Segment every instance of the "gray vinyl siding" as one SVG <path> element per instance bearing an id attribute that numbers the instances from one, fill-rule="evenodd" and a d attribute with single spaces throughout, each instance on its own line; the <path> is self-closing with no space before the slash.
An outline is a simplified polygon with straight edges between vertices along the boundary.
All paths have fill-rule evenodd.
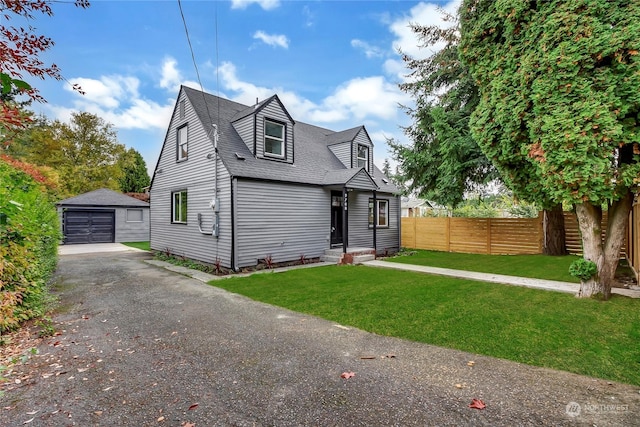
<path id="1" fill-rule="evenodd" d="M 352 191 L 349 196 L 348 242 L 350 247 L 373 247 L 373 229 L 369 227 L 368 220 L 368 208 L 369 200 L 373 198 L 373 192 L 362 192 Z M 389 204 L 389 228 L 377 228 L 376 233 L 376 244 L 378 253 L 384 253 L 386 249 L 391 252 L 397 251 L 400 245 L 399 236 L 399 222 L 398 217 L 399 201 L 398 197 L 388 194 L 377 194 L 377 200 L 388 200 Z"/>
<path id="2" fill-rule="evenodd" d="M 149 208 L 141 207 L 133 207 L 129 208 L 119 208 L 115 210 L 115 242 L 135 242 L 148 241 L 150 237 L 149 232 Z M 127 210 L 142 210 L 142 222 L 127 222 Z"/>
<path id="3" fill-rule="evenodd" d="M 352 162 L 351 143 L 352 142 L 348 141 L 343 143 L 330 145 L 329 148 L 338 159 L 342 162 L 345 167 L 350 168 L 352 167 Z"/>
<path id="4" fill-rule="evenodd" d="M 372 180 L 367 176 L 365 172 L 361 171 L 346 184 L 348 188 L 362 189 L 366 189 L 368 190 L 372 188 L 376 188 L 374 183 L 372 183 Z"/>
<path id="5" fill-rule="evenodd" d="M 262 158 L 267 158 L 271 160 L 277 160 L 277 158 L 268 157 L 264 155 L 264 123 L 265 119 L 271 119 L 278 122 L 284 123 L 286 132 L 285 137 L 285 158 L 281 160 L 292 164 L 294 160 L 294 126 L 291 122 L 287 114 L 281 107 L 279 103 L 274 100 L 258 112 L 256 119 L 256 156 Z"/>
<path id="6" fill-rule="evenodd" d="M 353 167 L 357 167 L 358 163 L 357 161 L 358 149 L 358 145 L 363 145 L 369 147 L 368 172 L 372 174 L 373 168 L 373 145 L 367 134 L 364 130 L 360 130 L 356 136 L 353 143 L 352 160 Z"/>
<path id="7" fill-rule="evenodd" d="M 220 205 L 220 238 L 201 234 L 198 228 L 197 213 L 203 214 L 203 227 L 210 230 L 214 214 L 209 204 L 214 196 L 214 160 L 206 157 L 214 151 L 211 141 L 201 123 L 196 117 L 188 100 L 182 93 L 178 100 L 186 99 L 186 119 L 179 119 L 178 108 L 174 113 L 158 163 L 150 196 L 151 218 L 150 247 L 155 250 L 168 251 L 174 254 L 210 263 L 215 263 L 217 256 L 225 267 L 231 267 L 231 205 L 229 173 L 218 158 L 218 198 Z M 172 206 L 171 193 L 180 190 L 187 190 L 187 224 L 172 224 Z M 189 148 L 187 161 L 176 162 L 176 128 L 188 122 L 189 126 Z M 220 144 L 226 136 L 221 134 Z"/>
<path id="8" fill-rule="evenodd" d="M 320 257 L 330 245 L 330 191 L 321 187 L 238 179 L 236 191 L 236 236 L 238 267 L 251 266 L 270 254 L 274 262 L 297 260 L 302 253 L 308 258 Z"/>
<path id="9" fill-rule="evenodd" d="M 255 137 L 254 132 L 254 122 L 255 116 L 252 114 L 233 123 L 233 126 L 236 131 L 252 153 L 253 153 L 255 157 L 254 149 L 254 141 Z"/>

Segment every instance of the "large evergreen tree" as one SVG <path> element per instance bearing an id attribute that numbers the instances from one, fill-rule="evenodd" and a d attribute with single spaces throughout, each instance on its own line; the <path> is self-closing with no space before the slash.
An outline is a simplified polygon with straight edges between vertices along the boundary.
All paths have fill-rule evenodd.
<path id="1" fill-rule="evenodd" d="M 609 298 L 629 213 L 640 172 L 638 160 L 640 136 L 640 3 L 620 0 L 529 1 L 511 0 L 497 1 L 481 0 L 465 0 L 461 8 L 461 34 L 460 53 L 480 90 L 480 101 L 471 118 L 472 133 L 483 151 L 493 162 L 505 183 L 517 193 L 533 201 L 549 198 L 556 203 L 567 203 L 575 206 L 583 241 L 584 258 L 597 266 L 597 272 L 590 277 L 584 276 L 579 295 L 585 297 L 599 295 Z M 603 242 L 600 226 L 603 209 L 608 210 L 608 225 Z"/>
<path id="2" fill-rule="evenodd" d="M 401 90 L 411 95 L 415 102 L 415 108 L 405 108 L 413 123 L 404 130 L 411 141 L 411 145 L 403 145 L 392 140 L 388 142 L 394 158 L 399 164 L 402 176 L 409 184 L 409 190 L 437 203 L 454 208 L 463 201 L 464 194 L 497 178 L 495 170 L 472 137 L 468 125 L 469 118 L 479 101 L 478 90 L 466 67 L 458 57 L 459 35 L 457 17 L 443 13 L 444 21 L 452 24 L 445 28 L 412 24 L 411 28 L 418 37 L 424 49 L 443 44 L 443 48 L 423 59 L 414 58 L 406 54 L 401 55 L 410 73 L 407 82 L 400 85 Z"/>
<path id="3" fill-rule="evenodd" d="M 122 173 L 119 181 L 120 191 L 127 192 L 142 193 L 144 189 L 150 185 L 150 177 L 149 177 L 146 164 L 141 154 L 133 148 L 129 148 L 122 156 L 120 160 L 120 165 Z"/>

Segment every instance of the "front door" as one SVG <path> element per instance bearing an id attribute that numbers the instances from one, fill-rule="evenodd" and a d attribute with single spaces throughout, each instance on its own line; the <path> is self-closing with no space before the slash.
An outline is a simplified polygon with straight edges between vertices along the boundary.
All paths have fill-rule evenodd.
<path id="1" fill-rule="evenodd" d="M 343 232 L 342 228 L 343 224 L 343 197 L 342 192 L 336 191 L 331 191 L 331 246 L 343 244 Z"/>

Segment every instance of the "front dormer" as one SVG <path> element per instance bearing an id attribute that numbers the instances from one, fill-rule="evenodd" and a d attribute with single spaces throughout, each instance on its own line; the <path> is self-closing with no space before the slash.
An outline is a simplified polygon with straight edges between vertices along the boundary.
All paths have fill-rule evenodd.
<path id="1" fill-rule="evenodd" d="M 268 99 L 257 104 L 239 113 L 233 120 L 233 126 L 249 149 L 255 158 L 290 163 L 294 163 L 294 121 L 276 94 Z"/>
<path id="2" fill-rule="evenodd" d="M 329 148 L 343 164 L 347 168 L 363 168 L 372 175 L 373 169 L 373 144 L 364 126 L 360 126 L 349 130 L 334 133 L 327 136 L 328 144 Z"/>

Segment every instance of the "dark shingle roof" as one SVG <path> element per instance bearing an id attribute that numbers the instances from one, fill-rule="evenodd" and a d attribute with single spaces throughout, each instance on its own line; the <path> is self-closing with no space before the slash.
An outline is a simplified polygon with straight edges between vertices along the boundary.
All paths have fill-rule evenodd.
<path id="1" fill-rule="evenodd" d="M 56 204 L 60 206 L 107 207 L 149 207 L 149 203 L 137 199 L 108 189 L 102 188 L 60 201 Z"/>
<path id="2" fill-rule="evenodd" d="M 187 96 L 200 120 L 206 127 L 212 123 L 217 123 L 219 131 L 218 151 L 223 163 L 232 176 L 318 185 L 328 185 L 326 181 L 328 175 L 334 180 L 340 174 L 335 171 L 347 170 L 344 174 L 345 180 L 337 184 L 345 184 L 358 170 L 348 170 L 334 154 L 326 147 L 330 144 L 352 140 L 364 126 L 338 132 L 297 121 L 294 125 L 294 164 L 256 158 L 232 126 L 232 122 L 261 109 L 269 100 L 278 99 L 275 95 L 257 105 L 258 109 L 183 86 L 182 89 Z M 383 173 L 374 165 L 373 178 L 380 191 L 397 194 L 398 190 L 394 185 L 382 182 Z M 236 153 L 245 159 L 240 160 Z"/>

